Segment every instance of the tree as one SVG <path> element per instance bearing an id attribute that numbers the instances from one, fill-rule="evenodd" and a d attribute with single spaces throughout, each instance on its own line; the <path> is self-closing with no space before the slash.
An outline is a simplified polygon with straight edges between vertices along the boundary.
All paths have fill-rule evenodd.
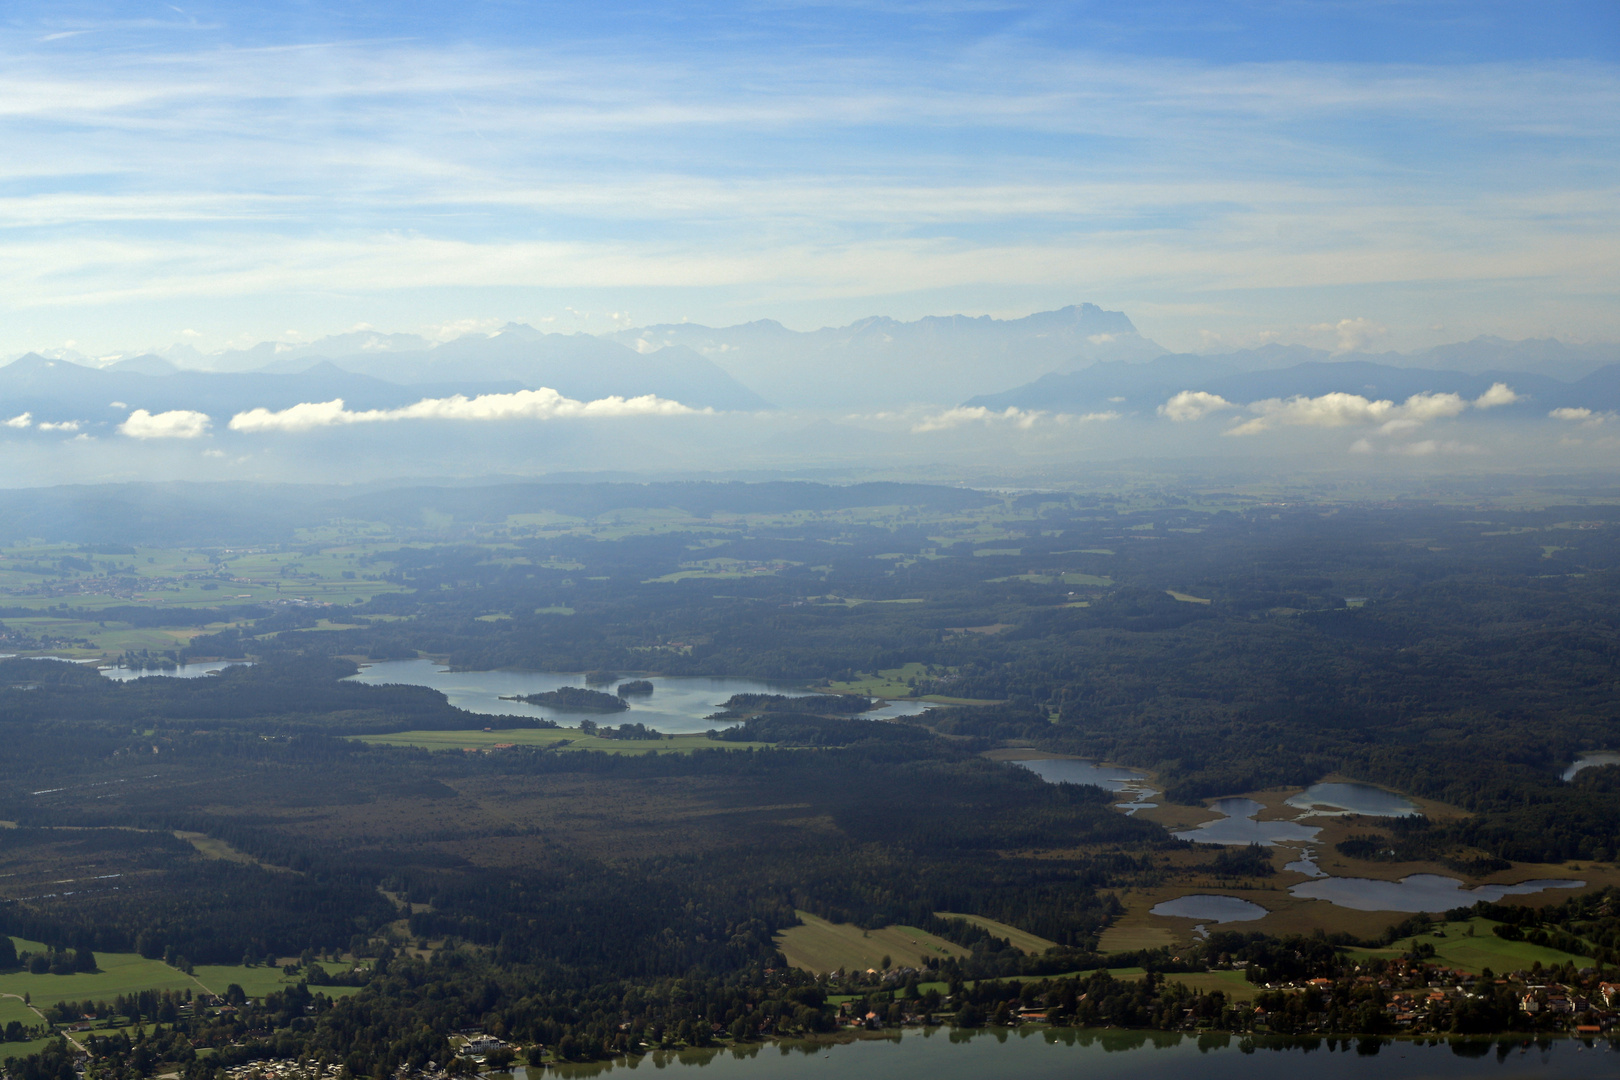
<path id="1" fill-rule="evenodd" d="M 0 969 L 7 969 L 19 967 L 19 962 L 14 942 L 9 936 L 0 934 Z"/>

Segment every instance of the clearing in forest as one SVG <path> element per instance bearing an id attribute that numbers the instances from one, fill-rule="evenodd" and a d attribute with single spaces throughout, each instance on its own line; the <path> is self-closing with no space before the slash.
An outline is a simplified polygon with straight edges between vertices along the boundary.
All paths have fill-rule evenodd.
<path id="1" fill-rule="evenodd" d="M 922 967 L 929 958 L 940 960 L 952 956 L 964 956 L 968 950 L 914 927 L 899 925 L 867 930 L 853 924 L 835 924 L 804 911 L 797 911 L 802 924 L 776 935 L 776 942 L 791 966 L 819 974 L 842 969 L 849 971 L 879 968 L 883 957 L 888 956 L 892 967 Z"/>

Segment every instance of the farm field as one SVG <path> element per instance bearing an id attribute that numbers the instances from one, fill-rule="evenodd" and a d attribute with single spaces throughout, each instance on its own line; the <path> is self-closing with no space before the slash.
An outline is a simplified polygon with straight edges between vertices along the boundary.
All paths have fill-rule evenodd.
<path id="1" fill-rule="evenodd" d="M 868 931 L 853 924 L 835 924 L 804 911 L 797 911 L 803 925 L 790 928 L 777 936 L 776 941 L 791 966 L 820 974 L 843 968 L 847 970 L 864 970 L 878 967 L 884 955 L 890 957 L 892 965 L 920 967 L 929 958 L 940 959 L 965 953 L 961 947 L 913 927 L 894 925 Z"/>
<path id="2" fill-rule="evenodd" d="M 109 1000 L 119 995 L 147 989 L 180 990 L 202 988 L 196 980 L 158 960 L 148 960 L 135 953 L 96 953 L 99 972 L 63 975 L 39 974 L 17 971 L 0 974 L 0 994 L 29 995 L 33 1004 L 42 1007 L 66 1000 Z M 14 938 L 19 948 L 42 949 L 37 943 L 26 943 Z"/>
<path id="3" fill-rule="evenodd" d="M 934 913 L 940 917 L 950 919 L 961 919 L 1006 939 L 1016 948 L 1033 955 L 1040 955 L 1057 944 L 1049 940 L 1000 922 L 980 916 L 941 911 Z"/>
<path id="4" fill-rule="evenodd" d="M 1508 941 L 1493 934 L 1491 929 L 1498 924 L 1481 916 L 1462 922 L 1448 922 L 1435 926 L 1444 936 L 1429 933 L 1403 940 L 1391 949 L 1350 949 L 1351 956 L 1395 957 L 1410 949 L 1412 942 L 1431 945 L 1435 948 L 1434 962 L 1477 975 L 1487 966 L 1497 973 L 1529 969 L 1538 961 L 1544 968 L 1572 963 L 1579 967 L 1589 965 L 1592 959 L 1524 941 Z"/>
<path id="5" fill-rule="evenodd" d="M 1180 983 L 1199 993 L 1209 993 L 1219 990 L 1232 1000 L 1243 1001 L 1252 1000 L 1256 992 L 1254 985 L 1247 982 L 1242 971 L 1217 970 L 1217 971 L 1167 974 L 1164 980 L 1168 983 Z"/>
<path id="6" fill-rule="evenodd" d="M 148 960 L 135 953 L 97 952 L 98 972 L 63 975 L 33 974 L 23 971 L 0 973 L 0 995 L 29 996 L 34 1005 L 43 1008 L 61 1001 L 108 1000 L 142 990 L 189 990 L 220 994 L 233 983 L 241 986 L 248 995 L 256 997 L 297 984 L 298 978 L 285 976 L 278 967 L 233 965 L 196 967 L 192 977 L 158 960 Z M 332 998 L 357 993 L 359 987 L 324 987 L 319 990 Z M 19 951 L 44 951 L 43 944 L 13 938 Z M 14 1017 L 28 1023 L 40 1023 L 39 1018 L 29 1011 L 31 1020 L 0 1011 L 0 1026 Z M 333 974 L 349 969 L 346 963 L 326 963 L 322 965 Z M 0 997 L 0 1005 L 23 1007 L 21 1001 Z"/>
<path id="7" fill-rule="evenodd" d="M 54 1037 L 20 1042 L 0 1042 L 0 1061 L 23 1057 L 38 1053 L 54 1041 Z M 39 1019 L 36 1015 L 33 1022 L 38 1023 Z"/>

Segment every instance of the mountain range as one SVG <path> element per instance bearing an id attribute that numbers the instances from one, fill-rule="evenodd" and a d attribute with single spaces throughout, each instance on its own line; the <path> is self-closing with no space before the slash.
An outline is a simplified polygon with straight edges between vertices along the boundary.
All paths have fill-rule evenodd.
<path id="1" fill-rule="evenodd" d="M 1554 408 L 1620 409 L 1620 360 L 1603 365 L 1574 380 L 1559 379 L 1538 371 L 1491 369 L 1476 371 L 1400 365 L 1357 357 L 1334 359 L 1325 351 L 1273 346 L 1223 356 L 1166 354 L 1144 364 L 1104 363 L 1065 373 L 1051 373 L 1013 390 L 970 398 L 965 405 L 999 411 L 1009 408 L 1083 414 L 1095 412 L 1152 412 L 1178 391 L 1210 392 L 1237 404 L 1266 399 L 1344 393 L 1399 402 L 1419 393 L 1454 393 L 1473 400 L 1500 381 L 1521 397 L 1509 411 L 1545 413 Z M 1384 359 L 1411 360 L 1395 353 Z M 1467 355 L 1453 348 L 1452 357 Z"/>
<path id="2" fill-rule="evenodd" d="M 1083 303 L 1012 320 L 961 316 L 929 317 L 910 322 L 875 316 L 846 326 L 797 333 L 770 319 L 720 329 L 688 323 L 656 325 L 612 334 L 612 340 L 655 356 L 664 349 L 685 347 L 715 361 L 742 382 L 782 406 L 810 410 L 901 407 L 926 402 L 954 402 L 993 387 L 1013 387 L 1047 373 L 1105 361 L 1146 361 L 1167 351 L 1141 335 L 1126 315 Z"/>
<path id="3" fill-rule="evenodd" d="M 0 369 L 0 420 L 29 412 L 36 422 L 117 422 L 131 409 L 192 409 L 219 418 L 253 407 L 275 409 L 342 398 L 350 409 L 392 409 L 429 397 L 502 393 L 545 386 L 577 400 L 650 394 L 720 411 L 870 412 L 952 404 L 1075 413 L 1116 412 L 1148 414 L 1181 390 L 1204 390 L 1236 402 L 1338 391 L 1398 400 L 1420 392 L 1454 392 L 1472 398 L 1500 380 L 1522 395 L 1519 411 L 1571 407 L 1620 410 L 1620 345 L 1574 345 L 1546 338 L 1512 342 L 1486 336 L 1409 355 L 1395 353 L 1338 355 L 1298 345 L 1273 345 L 1215 355 L 1172 354 L 1141 335 L 1126 314 L 1084 303 L 1012 320 L 947 315 L 906 322 L 878 316 L 844 326 L 799 333 L 768 319 L 719 329 L 685 322 L 645 327 L 604 335 L 547 333 L 519 323 L 437 344 L 413 334 L 356 331 L 297 345 L 270 343 L 206 356 L 184 345 L 99 366 L 31 353 Z"/>

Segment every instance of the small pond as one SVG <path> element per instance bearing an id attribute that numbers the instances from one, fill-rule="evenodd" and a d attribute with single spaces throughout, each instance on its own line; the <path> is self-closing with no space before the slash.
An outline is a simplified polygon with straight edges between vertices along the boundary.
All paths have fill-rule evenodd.
<path id="1" fill-rule="evenodd" d="M 1300 873 L 1311 878 L 1318 878 L 1327 876 L 1325 871 L 1321 870 L 1315 861 L 1314 849 L 1306 848 L 1298 859 L 1285 864 L 1284 869 L 1288 871 Z"/>
<path id="2" fill-rule="evenodd" d="M 228 667 L 245 665 L 246 661 L 215 661 L 184 664 L 164 669 L 137 669 L 118 667 L 98 667 L 100 674 L 115 681 L 126 681 L 148 677 L 198 678 L 217 674 Z"/>
<path id="3" fill-rule="evenodd" d="M 1155 915 L 1188 918 L 1207 922 L 1224 923 L 1260 920 L 1268 914 L 1268 910 L 1257 904 L 1235 897 L 1210 894 L 1191 894 L 1157 904 L 1149 912 Z"/>
<path id="4" fill-rule="evenodd" d="M 641 723 L 667 734 L 686 734 L 733 726 L 736 721 L 717 721 L 706 719 L 734 694 L 755 693 L 802 697 L 815 696 L 801 688 L 754 679 L 699 676 L 650 676 L 653 693 L 628 697 L 629 711 L 601 714 L 567 712 L 502 698 L 544 693 L 565 686 L 586 686 L 583 674 L 508 670 L 486 671 L 453 671 L 429 659 L 380 661 L 362 668 L 351 680 L 375 685 L 394 684 L 425 686 L 443 692 L 451 705 L 475 713 L 492 716 L 517 716 L 552 719 L 565 726 L 574 726 L 584 716 L 603 724 Z M 862 718 L 882 719 L 920 712 L 930 706 L 926 702 L 902 701 L 858 715 Z M 642 676 L 630 676 L 595 688 L 611 693 L 618 682 Z"/>
<path id="5" fill-rule="evenodd" d="M 1355 814 L 1383 817 L 1403 817 L 1416 815 L 1419 811 L 1415 805 L 1403 797 L 1368 784 L 1349 782 L 1316 783 L 1305 791 L 1286 800 L 1286 805 L 1320 816 Z"/>
<path id="6" fill-rule="evenodd" d="M 1576 774 L 1587 768 L 1610 765 L 1620 765 L 1620 752 L 1603 750 L 1583 753 L 1561 774 L 1561 778 L 1566 781 L 1572 780 Z"/>
<path id="7" fill-rule="evenodd" d="M 1511 885 L 1485 885 L 1463 889 L 1460 879 L 1430 874 L 1414 874 L 1396 882 L 1357 878 L 1327 877 L 1293 886 L 1289 891 L 1292 896 L 1326 900 L 1338 906 L 1364 911 L 1439 912 L 1484 901 L 1495 902 L 1509 895 L 1529 895 L 1549 889 L 1572 889 L 1584 887 L 1585 881 L 1565 879 L 1538 879 Z"/>
<path id="8" fill-rule="evenodd" d="M 1266 807 L 1256 801 L 1238 796 L 1214 800 L 1208 808 L 1224 816 L 1191 829 L 1174 833 L 1177 838 L 1198 843 L 1245 846 L 1254 843 L 1269 846 L 1279 843 L 1301 843 L 1315 840 L 1321 827 L 1302 825 L 1290 820 L 1260 822 L 1255 817 Z"/>

